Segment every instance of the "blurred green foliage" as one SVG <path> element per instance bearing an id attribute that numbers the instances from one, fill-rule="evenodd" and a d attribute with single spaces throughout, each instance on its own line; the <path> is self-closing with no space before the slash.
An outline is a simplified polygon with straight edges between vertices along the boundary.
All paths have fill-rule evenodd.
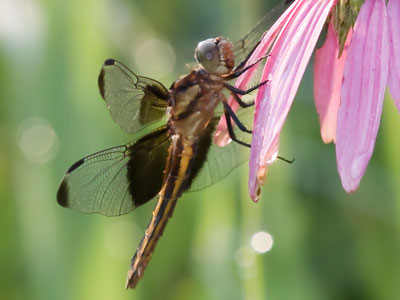
<path id="1" fill-rule="evenodd" d="M 124 290 L 125 278 L 129 263 L 151 215 L 152 203 L 129 214 L 115 218 L 81 214 L 58 206 L 55 197 L 59 181 L 67 168 L 75 161 L 86 155 L 130 140 L 111 119 L 97 90 L 97 75 L 104 60 L 109 57 L 117 58 L 143 75 L 156 78 L 168 85 L 186 70 L 185 63 L 193 60 L 193 51 L 198 41 L 222 33 L 235 40 L 248 31 L 271 6 L 262 0 L 180 1 L 89 0 L 85 1 L 3 0 L 0 4 L 0 151 L 0 299 L 359 299 L 394 299 L 400 295 L 400 198 L 399 117 L 392 101 L 386 101 L 375 152 L 359 190 L 350 196 L 344 192 L 336 169 L 334 146 L 321 143 L 317 114 L 313 105 L 311 67 L 306 74 L 283 131 L 280 156 L 297 158 L 291 166 L 280 161 L 271 167 L 260 204 L 253 204 L 247 194 L 247 166 L 242 166 L 221 182 L 201 192 L 185 194 L 180 200 L 142 281 L 135 290 Z M 259 231 L 269 232 L 275 241 L 272 250 L 258 255 L 250 246 L 251 235 Z M 147 54 L 146 42 L 158 46 Z"/>

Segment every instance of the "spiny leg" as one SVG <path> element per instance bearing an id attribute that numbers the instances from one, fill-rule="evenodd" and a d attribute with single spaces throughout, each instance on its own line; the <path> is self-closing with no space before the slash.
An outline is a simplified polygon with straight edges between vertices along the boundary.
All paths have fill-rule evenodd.
<path id="1" fill-rule="evenodd" d="M 225 102 L 223 102 L 225 112 L 227 112 L 232 120 L 233 120 L 240 130 L 247 133 L 252 133 L 252 131 L 246 128 L 244 124 L 242 123 L 241 122 L 230 106 Z"/>
<path id="2" fill-rule="evenodd" d="M 238 77 L 260 62 L 262 60 L 268 57 L 270 55 L 264 55 L 258 59 L 253 63 L 245 67 L 244 67 L 247 62 L 249 57 L 248 57 L 244 60 L 228 74 L 229 75 L 224 76 L 224 80 L 228 81 L 234 79 Z"/>
<path id="3" fill-rule="evenodd" d="M 239 144 L 250 148 L 251 146 L 251 145 L 242 141 L 238 140 L 233 130 L 232 124 L 231 121 L 231 116 L 227 108 L 226 107 L 230 105 L 225 105 L 225 102 L 224 104 L 224 115 L 226 120 L 228 132 L 231 139 Z M 241 122 L 240 124 L 242 125 Z"/>
<path id="4" fill-rule="evenodd" d="M 242 141 L 238 140 L 233 130 L 231 119 L 232 118 L 241 130 L 245 132 L 252 133 L 252 131 L 247 130 L 242 123 L 240 122 L 235 114 L 233 114 L 238 122 L 238 124 L 235 120 L 230 113 L 230 110 L 232 113 L 232 110 L 229 105 L 227 105 L 224 101 L 224 113 L 227 125 L 228 132 L 231 139 L 241 145 L 251 148 L 251 145 Z M 280 156 L 277 156 L 277 159 L 279 159 L 287 163 L 292 164 L 294 161 L 294 159 L 290 160 Z M 245 128 L 246 130 L 242 130 L 239 125 L 239 124 Z"/>
<path id="5" fill-rule="evenodd" d="M 233 92 L 240 95 L 244 95 L 248 94 L 257 89 L 268 82 L 270 80 L 266 80 L 262 82 L 250 88 L 251 89 L 244 90 L 237 88 L 227 83 L 224 83 L 224 87 Z"/>
<path id="6" fill-rule="evenodd" d="M 230 92 L 233 97 L 236 101 L 241 107 L 246 108 L 251 106 L 254 105 L 254 100 L 248 103 L 247 103 L 242 100 L 241 99 L 238 94 L 243 95 L 247 94 L 253 91 L 268 82 L 268 80 L 265 81 L 247 90 L 242 90 L 235 87 L 226 83 L 224 83 L 225 88 L 227 88 Z"/>
<path id="7" fill-rule="evenodd" d="M 279 159 L 287 163 L 292 164 L 294 162 L 294 158 L 290 160 L 286 159 L 286 158 L 279 156 L 277 156 L 277 159 Z"/>
<path id="8" fill-rule="evenodd" d="M 238 70 L 244 67 L 247 62 L 250 58 L 252 54 L 253 54 L 255 50 L 258 46 L 260 44 L 261 40 L 256 43 L 256 44 L 253 48 L 247 55 L 234 69 L 235 70 L 233 71 Z"/>
<path id="9" fill-rule="evenodd" d="M 230 93 L 236 101 L 242 108 L 246 108 L 254 105 L 254 100 L 248 103 L 244 102 L 237 94 L 231 91 Z"/>
<path id="10" fill-rule="evenodd" d="M 242 141 L 238 140 L 233 130 L 232 124 L 231 120 L 233 120 L 240 130 L 247 133 L 252 133 L 252 131 L 247 129 L 241 122 L 233 111 L 231 107 L 225 102 L 223 102 L 224 108 L 224 113 L 227 125 L 228 132 L 231 139 L 236 142 L 242 145 L 250 148 L 252 146 L 251 145 Z M 291 164 L 294 162 L 294 158 L 290 160 L 280 156 L 277 156 L 277 159 L 281 160 L 287 163 Z"/>

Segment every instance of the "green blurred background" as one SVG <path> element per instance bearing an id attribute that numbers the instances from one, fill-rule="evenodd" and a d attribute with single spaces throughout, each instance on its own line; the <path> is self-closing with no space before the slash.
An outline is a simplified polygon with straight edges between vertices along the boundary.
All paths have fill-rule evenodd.
<path id="1" fill-rule="evenodd" d="M 111 119 L 97 89 L 97 75 L 104 60 L 109 57 L 121 60 L 140 74 L 156 78 L 168 85 L 186 70 L 185 63 L 193 61 L 193 52 L 198 41 L 221 34 L 237 39 L 249 30 L 274 4 L 259 0 L 148 1 L 108 0 L 0 0 L 0 299 L 358 299 L 400 299 L 400 198 L 399 117 L 389 95 L 386 99 L 375 152 L 359 190 L 350 196 L 343 191 L 336 168 L 334 146 L 322 144 L 312 93 L 312 67 L 307 71 L 283 131 L 280 150 L 282 156 L 297 159 L 292 165 L 280 162 L 271 167 L 260 203 L 254 204 L 248 197 L 246 163 L 219 183 L 201 192 L 187 194 L 181 198 L 142 281 L 135 290 L 125 290 L 124 285 L 130 259 L 150 218 L 152 203 L 125 216 L 110 218 L 98 215 L 84 215 L 58 206 L 55 197 L 59 181 L 68 167 L 82 156 L 131 140 Z M 269 232 L 274 242 L 270 251 L 260 254 L 253 249 L 251 236 L 260 231 Z"/>

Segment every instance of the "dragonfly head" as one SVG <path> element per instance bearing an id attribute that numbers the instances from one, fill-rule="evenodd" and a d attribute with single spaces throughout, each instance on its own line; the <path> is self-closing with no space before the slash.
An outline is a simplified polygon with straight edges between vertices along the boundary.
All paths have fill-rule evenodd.
<path id="1" fill-rule="evenodd" d="M 222 37 L 213 38 L 207 39 L 199 43 L 195 51 L 195 57 L 199 63 L 204 69 L 210 73 L 215 74 L 221 75 L 229 73 L 233 69 L 234 65 L 234 61 L 233 46 L 231 42 L 227 39 Z"/>

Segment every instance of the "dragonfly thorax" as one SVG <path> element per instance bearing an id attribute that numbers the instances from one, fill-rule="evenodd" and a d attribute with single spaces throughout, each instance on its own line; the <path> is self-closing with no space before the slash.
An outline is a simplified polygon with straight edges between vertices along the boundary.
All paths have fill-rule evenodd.
<path id="1" fill-rule="evenodd" d="M 195 57 L 199 63 L 207 72 L 220 75 L 227 74 L 233 69 L 234 65 L 234 61 L 233 46 L 231 42 L 227 39 L 222 37 L 218 37 L 207 39 L 199 43 L 195 51 Z"/>

